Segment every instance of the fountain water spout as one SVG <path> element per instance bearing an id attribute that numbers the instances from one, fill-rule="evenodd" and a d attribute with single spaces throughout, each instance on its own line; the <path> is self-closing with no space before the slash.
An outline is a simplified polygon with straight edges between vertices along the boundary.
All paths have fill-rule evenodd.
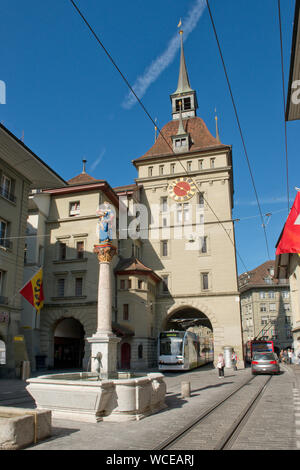
<path id="1" fill-rule="evenodd" d="M 96 356 L 92 356 L 92 359 L 94 359 L 99 362 L 98 363 L 95 369 L 98 375 L 98 379 L 100 380 L 101 379 L 101 375 L 102 361 L 102 354 L 101 352 L 97 352 Z"/>

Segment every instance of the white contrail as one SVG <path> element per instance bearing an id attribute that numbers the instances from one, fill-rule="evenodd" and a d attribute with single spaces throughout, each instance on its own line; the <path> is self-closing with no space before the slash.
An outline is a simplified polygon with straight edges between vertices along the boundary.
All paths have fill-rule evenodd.
<path id="1" fill-rule="evenodd" d="M 177 32 L 169 42 L 164 52 L 151 63 L 146 69 L 143 74 L 137 78 L 132 88 L 138 97 L 142 98 L 148 88 L 170 64 L 173 60 L 180 45 L 179 36 Z M 184 36 L 185 41 L 196 26 L 204 11 L 206 6 L 205 0 L 196 0 L 183 22 Z M 132 92 L 129 92 L 121 105 L 126 109 L 130 109 L 137 101 Z"/>
<path id="2" fill-rule="evenodd" d="M 106 151 L 105 147 L 101 152 L 99 156 L 92 164 L 90 168 L 91 168 L 91 172 L 92 170 L 93 172 L 98 165 L 102 159 Z"/>

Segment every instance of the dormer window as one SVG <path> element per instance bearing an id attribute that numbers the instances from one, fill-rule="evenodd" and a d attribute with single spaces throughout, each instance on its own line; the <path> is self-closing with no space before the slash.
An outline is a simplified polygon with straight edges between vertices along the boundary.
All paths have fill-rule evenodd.
<path id="1" fill-rule="evenodd" d="M 182 138 L 180 139 L 176 139 L 175 142 L 175 146 L 177 147 L 181 147 L 186 145 L 187 141 L 187 139 L 186 138 Z"/>

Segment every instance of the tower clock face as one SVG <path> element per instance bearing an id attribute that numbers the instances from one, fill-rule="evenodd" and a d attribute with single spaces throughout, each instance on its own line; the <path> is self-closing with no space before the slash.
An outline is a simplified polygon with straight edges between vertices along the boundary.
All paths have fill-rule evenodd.
<path id="1" fill-rule="evenodd" d="M 177 202 L 184 202 L 192 198 L 194 195 L 196 191 L 196 187 L 192 179 L 188 177 L 181 177 L 183 178 L 178 178 L 171 183 L 170 184 L 168 189 L 169 191 L 169 196 Z"/>

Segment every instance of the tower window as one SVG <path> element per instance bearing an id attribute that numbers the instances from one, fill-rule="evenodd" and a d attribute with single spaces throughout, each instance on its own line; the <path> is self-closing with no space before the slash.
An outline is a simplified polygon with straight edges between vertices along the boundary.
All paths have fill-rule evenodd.
<path id="1" fill-rule="evenodd" d="M 129 304 L 123 304 L 123 320 L 128 321 L 129 319 Z"/>
<path id="2" fill-rule="evenodd" d="M 175 101 L 176 111 L 179 112 L 181 107 L 182 100 L 178 99 L 180 100 L 177 100 Z"/>
<path id="3" fill-rule="evenodd" d="M 84 242 L 82 241 L 80 241 L 76 243 L 77 259 L 83 259 L 84 255 Z"/>
<path id="4" fill-rule="evenodd" d="M 61 278 L 57 280 L 57 293 L 58 297 L 64 297 L 65 291 L 65 279 L 63 278 Z"/>
<path id="5" fill-rule="evenodd" d="M 162 250 L 161 249 L 162 253 L 162 256 L 166 257 L 167 255 L 168 257 L 168 242 L 169 241 L 165 240 L 161 242 L 161 246 Z"/>
<path id="6" fill-rule="evenodd" d="M 188 110 L 191 109 L 191 98 L 189 97 L 185 98 L 184 98 L 183 102 L 184 106 L 184 110 Z"/>
<path id="7" fill-rule="evenodd" d="M 209 289 L 208 274 L 209 273 L 202 273 L 201 276 L 202 290 L 207 290 Z"/>
<path id="8" fill-rule="evenodd" d="M 198 194 L 198 203 L 201 209 L 202 208 L 204 207 L 204 196 L 202 192 L 201 192 L 199 193 Z"/>
<path id="9" fill-rule="evenodd" d="M 80 277 L 75 279 L 75 296 L 82 296 L 83 294 L 83 278 Z"/>
<path id="10" fill-rule="evenodd" d="M 66 243 L 62 242 L 59 242 L 59 260 L 65 260 L 66 258 L 66 253 L 67 247 Z"/>

